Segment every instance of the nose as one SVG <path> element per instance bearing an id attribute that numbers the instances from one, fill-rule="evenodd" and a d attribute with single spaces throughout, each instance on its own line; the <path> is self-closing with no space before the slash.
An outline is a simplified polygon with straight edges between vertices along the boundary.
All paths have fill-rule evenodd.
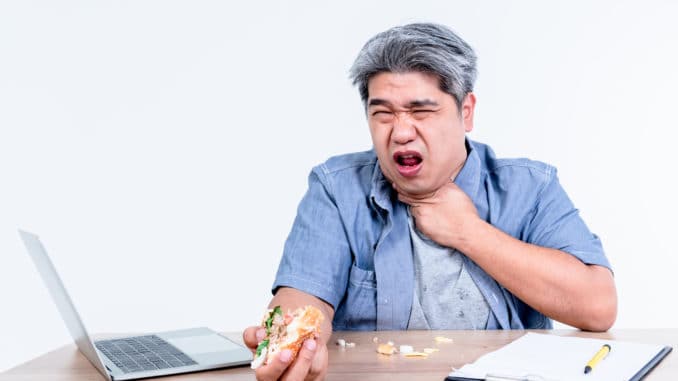
<path id="1" fill-rule="evenodd" d="M 413 120 L 409 118 L 403 114 L 396 114 L 396 117 L 394 119 L 391 137 L 393 141 L 398 144 L 405 144 L 415 140 L 417 135 L 417 131 Z"/>

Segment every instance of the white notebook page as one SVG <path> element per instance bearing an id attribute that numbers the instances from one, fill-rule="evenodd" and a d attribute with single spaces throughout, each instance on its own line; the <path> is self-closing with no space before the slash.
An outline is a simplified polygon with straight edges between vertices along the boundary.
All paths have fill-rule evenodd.
<path id="1" fill-rule="evenodd" d="M 632 377 L 658 354 L 665 346 L 618 341 L 558 336 L 530 332 L 511 343 L 495 351 L 482 356 L 475 362 L 450 373 L 453 376 L 485 379 L 489 375 L 513 376 L 517 379 L 537 380 L 590 381 L 628 380 Z M 584 375 L 584 368 L 588 362 L 605 343 L 611 346 L 611 352 L 588 373 Z"/>

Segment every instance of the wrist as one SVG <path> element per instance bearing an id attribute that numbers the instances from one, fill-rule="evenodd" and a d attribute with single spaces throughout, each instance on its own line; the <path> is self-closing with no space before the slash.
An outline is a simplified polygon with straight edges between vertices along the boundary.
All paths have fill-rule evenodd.
<path id="1" fill-rule="evenodd" d="M 450 246 L 460 251 L 465 254 L 472 252 L 474 244 L 480 239 L 482 239 L 483 233 L 488 224 L 478 216 L 473 216 L 463 220 L 462 225 L 461 223 L 457 234 L 451 237 L 452 241 Z"/>

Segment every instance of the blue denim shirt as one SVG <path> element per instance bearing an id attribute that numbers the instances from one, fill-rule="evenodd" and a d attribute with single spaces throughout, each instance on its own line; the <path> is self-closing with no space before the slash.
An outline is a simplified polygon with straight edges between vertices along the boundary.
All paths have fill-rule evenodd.
<path id="1" fill-rule="evenodd" d="M 299 206 L 296 218 L 286 243 L 273 288 L 287 286 L 309 293 L 331 304 L 335 310 L 333 325 L 334 330 L 403 330 L 407 328 L 414 291 L 413 254 L 406 205 L 397 200 L 397 196 L 381 171 L 374 150 L 337 156 L 314 168 L 309 177 L 309 187 Z M 558 181 L 555 168 L 546 164 L 526 159 L 497 159 L 488 146 L 467 139 L 468 158 L 454 181 L 473 201 L 481 218 L 508 234 L 522 241 L 567 252 L 585 263 L 610 267 L 597 236 L 590 232 Z M 469 258 L 464 256 L 465 265 L 490 307 L 491 313 L 487 325 L 487 329 L 552 328 L 551 320 L 523 302 L 499 284 Z"/>

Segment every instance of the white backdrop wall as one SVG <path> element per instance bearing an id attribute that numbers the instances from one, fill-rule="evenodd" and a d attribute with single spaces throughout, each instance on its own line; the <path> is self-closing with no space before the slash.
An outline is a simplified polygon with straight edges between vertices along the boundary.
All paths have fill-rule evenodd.
<path id="1" fill-rule="evenodd" d="M 236 331 L 257 322 L 270 297 L 269 289 L 310 168 L 333 154 L 368 149 L 371 145 L 358 94 L 347 79 L 347 70 L 365 40 L 390 26 L 415 21 L 434 21 L 454 27 L 477 51 L 479 58 L 476 122 L 471 138 L 491 144 L 500 157 L 524 156 L 555 164 L 566 189 L 593 231 L 600 235 L 615 269 L 619 296 L 619 315 L 614 328 L 675 327 L 675 221 L 678 211 L 674 184 L 678 51 L 677 3 L 668 1 L 486 2 L 409 1 L 395 2 L 245 2 L 193 1 L 43 2 L 9 1 L 0 4 L 0 370 L 9 368 L 71 340 L 15 231 L 18 227 L 39 233 L 91 332 L 136 332 L 206 325 L 218 330 Z"/>

